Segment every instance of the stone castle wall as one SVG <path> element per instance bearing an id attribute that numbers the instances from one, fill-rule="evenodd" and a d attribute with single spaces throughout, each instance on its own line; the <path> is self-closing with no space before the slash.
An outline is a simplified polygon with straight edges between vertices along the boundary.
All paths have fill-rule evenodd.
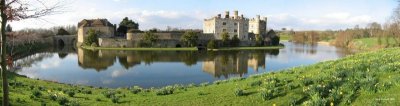
<path id="1" fill-rule="evenodd" d="M 78 29 L 78 38 L 77 42 L 79 46 L 80 45 L 83 44 L 84 40 L 87 36 L 87 32 L 90 30 L 93 30 L 99 32 L 99 36 L 97 37 L 102 38 L 113 37 L 115 33 L 113 32 L 115 32 L 113 27 L 81 27 L 79 28 Z"/>
<path id="2" fill-rule="evenodd" d="M 116 47 L 118 48 L 123 47 L 132 48 L 136 47 L 140 47 L 140 44 L 144 35 L 144 33 L 128 33 L 126 39 L 120 38 L 99 38 L 99 46 L 104 47 Z M 154 45 L 154 47 L 165 47 L 170 48 L 184 46 L 182 42 L 180 40 L 182 36 L 185 33 L 180 33 L 172 32 L 170 33 L 152 33 L 159 37 L 159 39 Z M 213 34 L 204 34 L 198 33 L 199 38 L 198 42 L 198 46 L 206 46 L 209 41 L 215 39 Z M 239 44 L 242 46 L 249 46 L 254 45 L 256 44 L 251 41 L 243 41 Z"/>

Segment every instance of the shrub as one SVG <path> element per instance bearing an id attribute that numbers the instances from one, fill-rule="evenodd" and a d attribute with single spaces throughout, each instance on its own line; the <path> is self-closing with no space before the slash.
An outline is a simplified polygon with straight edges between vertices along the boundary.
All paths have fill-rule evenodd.
<path id="1" fill-rule="evenodd" d="M 120 98 L 117 96 L 113 96 L 112 95 L 111 100 L 113 103 L 118 103 L 118 102 Z"/>
<path id="2" fill-rule="evenodd" d="M 198 92 L 198 95 L 207 95 L 207 93 L 201 92 L 202 91 Z"/>
<path id="3" fill-rule="evenodd" d="M 39 86 L 38 89 L 42 91 L 45 91 L 47 89 L 45 87 L 41 86 Z"/>
<path id="4" fill-rule="evenodd" d="M 130 93 L 136 94 L 142 91 L 142 90 L 143 89 L 138 86 L 133 86 L 135 87 L 131 87 L 130 91 L 132 92 Z"/>
<path id="5" fill-rule="evenodd" d="M 306 86 L 313 84 L 313 82 L 311 78 L 304 78 L 302 81 L 303 85 Z"/>
<path id="6" fill-rule="evenodd" d="M 192 83 L 188 85 L 189 88 L 196 87 L 196 84 Z"/>
<path id="7" fill-rule="evenodd" d="M 110 97 L 115 96 L 115 92 L 113 91 L 106 91 L 102 93 L 106 98 L 112 98 Z"/>
<path id="8" fill-rule="evenodd" d="M 90 30 L 88 31 L 88 35 L 85 39 L 85 43 L 84 41 L 85 45 L 89 46 L 90 44 L 90 46 L 94 43 L 98 44 L 96 43 L 98 43 L 98 36 L 97 38 L 98 33 L 94 30 Z"/>
<path id="9" fill-rule="evenodd" d="M 255 86 L 260 86 L 262 83 L 263 82 L 259 80 L 257 81 L 252 82 L 251 81 L 250 86 L 254 87 Z"/>
<path id="10" fill-rule="evenodd" d="M 97 47 L 99 46 L 95 43 L 93 43 L 92 42 L 91 47 Z"/>
<path id="11" fill-rule="evenodd" d="M 269 100 L 273 98 L 274 97 L 273 93 L 274 94 L 273 90 L 266 90 L 268 91 L 263 91 L 261 92 L 261 96 L 263 100 Z"/>
<path id="12" fill-rule="evenodd" d="M 82 92 L 82 93 L 87 94 L 92 94 L 92 91 L 90 90 L 85 90 L 83 91 Z"/>
<path id="13" fill-rule="evenodd" d="M 79 102 L 77 101 L 72 101 L 68 103 L 68 106 L 80 106 Z"/>
<path id="14" fill-rule="evenodd" d="M 299 100 L 293 97 L 292 97 L 290 98 L 289 99 L 288 106 L 296 106 L 296 104 L 298 101 Z"/>
<path id="15" fill-rule="evenodd" d="M 57 95 L 55 94 L 50 94 L 49 97 L 51 100 L 56 101 L 57 99 Z"/>
<path id="16" fill-rule="evenodd" d="M 97 101 L 101 101 L 101 99 L 99 98 L 94 99 Z"/>
<path id="17" fill-rule="evenodd" d="M 180 40 L 186 45 L 184 46 L 191 47 L 196 46 L 198 40 L 198 36 L 196 32 L 192 31 L 186 31 L 182 36 Z"/>
<path id="18" fill-rule="evenodd" d="M 23 102 L 27 102 L 23 99 L 19 98 L 18 97 L 16 101 L 20 103 Z"/>
<path id="19" fill-rule="evenodd" d="M 186 92 L 187 88 L 187 87 L 183 85 L 177 84 L 176 84 L 172 87 L 175 89 L 181 90 L 185 90 Z"/>
<path id="20" fill-rule="evenodd" d="M 73 97 L 74 97 L 75 93 L 73 90 L 69 90 L 66 92 L 68 96 Z"/>
<path id="21" fill-rule="evenodd" d="M 32 85 L 28 87 L 31 89 L 29 90 L 32 90 L 36 87 Z"/>
<path id="22" fill-rule="evenodd" d="M 216 44 L 215 40 L 210 40 L 207 44 L 207 48 L 210 49 L 214 49 L 218 48 L 217 44 Z"/>
<path id="23" fill-rule="evenodd" d="M 323 106 L 327 105 L 327 100 L 326 99 L 321 97 L 318 93 L 313 94 L 311 96 L 311 100 L 308 102 L 306 103 L 310 103 L 307 105 L 314 106 Z"/>
<path id="24" fill-rule="evenodd" d="M 209 82 L 203 82 L 205 83 L 201 83 L 200 86 L 204 87 L 209 85 Z"/>
<path id="25" fill-rule="evenodd" d="M 43 94 L 38 90 L 33 90 L 32 92 L 32 96 L 37 97 L 39 97 Z"/>
<path id="26" fill-rule="evenodd" d="M 239 88 L 237 89 L 236 89 L 234 93 L 236 97 L 237 96 L 243 96 L 244 94 L 244 90 L 243 90 Z"/>
<path id="27" fill-rule="evenodd" d="M 291 83 L 287 84 L 288 91 L 289 90 L 290 90 L 294 89 L 298 87 L 299 86 L 293 83 Z"/>
<path id="28" fill-rule="evenodd" d="M 234 35 L 231 41 L 231 46 L 232 46 L 236 47 L 240 45 L 240 40 L 237 35 Z"/>
<path id="29" fill-rule="evenodd" d="M 220 80 L 216 80 L 218 81 L 215 81 L 212 83 L 218 85 L 219 84 L 223 81 Z"/>
<path id="30" fill-rule="evenodd" d="M 233 78 L 229 79 L 229 80 L 234 82 L 244 80 L 246 78 L 239 77 L 235 77 L 237 78 Z"/>
<path id="31" fill-rule="evenodd" d="M 168 87 L 165 87 L 156 91 L 156 95 L 166 95 L 173 94 L 174 90 L 175 89 L 171 86 L 166 86 Z"/>
<path id="32" fill-rule="evenodd" d="M 61 105 L 66 105 L 64 104 L 68 103 L 68 99 L 65 97 L 59 97 L 57 100 L 57 102 Z"/>

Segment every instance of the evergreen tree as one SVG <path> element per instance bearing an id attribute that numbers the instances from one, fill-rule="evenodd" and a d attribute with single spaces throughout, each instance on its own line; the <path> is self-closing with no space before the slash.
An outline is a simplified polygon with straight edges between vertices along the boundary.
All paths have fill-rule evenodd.
<path id="1" fill-rule="evenodd" d="M 230 38 L 228 33 L 226 32 L 225 32 L 221 34 L 222 40 L 224 46 L 228 46 L 230 41 Z"/>
<path id="2" fill-rule="evenodd" d="M 136 23 L 127 17 L 125 17 L 120 23 L 118 28 L 117 31 L 120 35 L 124 35 L 126 34 L 128 30 L 133 29 L 139 29 L 139 25 L 140 24 Z"/>
<path id="3" fill-rule="evenodd" d="M 232 37 L 231 45 L 236 47 L 240 45 L 240 40 L 237 35 L 234 35 L 233 39 Z"/>
<path id="4" fill-rule="evenodd" d="M 181 40 L 186 46 L 191 47 L 195 46 L 197 45 L 198 37 L 197 33 L 192 31 L 186 31 L 183 35 L 181 39 Z"/>
<path id="5" fill-rule="evenodd" d="M 97 46 L 98 42 L 98 38 L 97 35 L 98 33 L 94 30 L 90 29 L 92 30 L 89 30 L 87 34 L 89 35 L 85 38 L 85 45 L 87 46 L 91 46 L 92 44 L 96 44 Z"/>

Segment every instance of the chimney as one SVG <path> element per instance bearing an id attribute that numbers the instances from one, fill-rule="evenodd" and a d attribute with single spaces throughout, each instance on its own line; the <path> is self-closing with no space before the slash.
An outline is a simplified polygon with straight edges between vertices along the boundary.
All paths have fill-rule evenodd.
<path id="1" fill-rule="evenodd" d="M 258 15 L 256 16 L 259 21 L 260 19 L 260 15 Z"/>
<path id="2" fill-rule="evenodd" d="M 234 19 L 238 19 L 238 10 L 235 10 L 234 13 Z"/>
<path id="3" fill-rule="evenodd" d="M 229 11 L 226 11 L 225 14 L 225 18 L 229 18 Z"/>

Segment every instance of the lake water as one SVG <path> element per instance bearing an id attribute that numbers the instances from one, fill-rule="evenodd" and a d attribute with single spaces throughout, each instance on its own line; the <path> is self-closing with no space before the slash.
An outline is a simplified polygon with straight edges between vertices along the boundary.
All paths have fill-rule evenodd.
<path id="1" fill-rule="evenodd" d="M 229 51 L 209 52 L 205 51 L 201 52 L 197 51 L 111 51 L 107 50 L 91 51 L 80 49 L 67 49 L 63 48 L 59 51 L 53 52 L 47 52 L 37 53 L 17 60 L 15 64 L 22 66 L 21 70 L 17 71 L 18 74 L 27 76 L 31 78 L 53 81 L 62 83 L 100 87 L 116 88 L 120 87 L 139 86 L 146 88 L 153 87 L 160 87 L 175 84 L 188 84 L 193 83 L 198 84 L 204 82 L 212 82 L 216 80 L 226 79 L 236 77 L 247 77 L 250 75 L 276 71 L 297 66 L 313 64 L 322 61 L 337 59 L 345 56 L 351 53 L 345 49 L 338 48 L 326 45 L 316 45 L 296 44 L 289 42 L 282 42 L 287 47 L 277 50 L 255 50 Z"/>

